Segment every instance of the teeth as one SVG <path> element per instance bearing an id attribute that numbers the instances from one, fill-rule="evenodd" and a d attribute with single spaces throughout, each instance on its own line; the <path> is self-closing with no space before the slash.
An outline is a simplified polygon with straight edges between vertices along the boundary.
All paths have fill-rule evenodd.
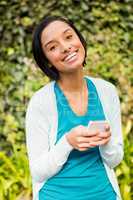
<path id="1" fill-rule="evenodd" d="M 77 54 L 75 51 L 74 53 L 73 53 L 69 55 L 65 58 L 65 61 L 67 61 Z"/>

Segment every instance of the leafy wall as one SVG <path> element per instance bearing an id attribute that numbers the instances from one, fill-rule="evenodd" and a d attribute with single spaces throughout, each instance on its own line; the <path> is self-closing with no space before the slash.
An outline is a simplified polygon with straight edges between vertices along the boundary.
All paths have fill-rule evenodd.
<path id="1" fill-rule="evenodd" d="M 34 1 L 26 0 L 0 0 L 0 53 L 1 57 L 0 62 L 0 100 L 1 104 L 0 109 L 0 182 L 0 200 L 6 200 L 23 199 L 28 200 L 31 196 L 31 182 L 25 146 L 25 140 L 24 121 L 27 103 L 34 92 L 43 85 L 47 83 L 49 79 L 41 73 L 39 69 L 35 65 L 33 60 L 31 47 L 32 35 L 35 26 L 44 15 L 53 14 L 66 16 L 74 21 L 78 29 L 82 32 L 88 43 L 88 50 L 87 63 L 85 69 L 85 73 L 94 76 L 99 76 L 115 84 L 118 89 L 121 103 L 124 142 L 125 146 L 125 156 L 123 161 L 116 169 L 122 195 L 124 200 L 129 200 L 133 199 L 133 142 L 133 130 L 132 126 L 133 114 L 133 47 L 133 0 L 112 0 L 108 1 L 102 0 L 86 0 L 82 1 L 78 0 L 38 0 Z"/>

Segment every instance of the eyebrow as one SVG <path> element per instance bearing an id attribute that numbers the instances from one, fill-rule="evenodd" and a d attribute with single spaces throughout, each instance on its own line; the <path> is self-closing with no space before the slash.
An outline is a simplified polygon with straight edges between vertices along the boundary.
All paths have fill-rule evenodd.
<path id="1" fill-rule="evenodd" d="M 43 46 L 47 47 L 47 45 L 48 45 L 54 41 L 55 40 L 52 40 L 48 42 Z M 63 30 L 63 34 L 72 29 L 68 28 L 64 31 Z"/>

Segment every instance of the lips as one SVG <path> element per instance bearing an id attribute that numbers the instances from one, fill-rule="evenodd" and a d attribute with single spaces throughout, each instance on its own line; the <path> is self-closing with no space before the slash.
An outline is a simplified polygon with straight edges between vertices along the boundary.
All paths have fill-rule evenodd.
<path id="1" fill-rule="evenodd" d="M 77 54 L 78 50 L 75 51 L 70 53 L 64 57 L 62 61 L 66 61 L 67 62 L 72 60 Z"/>

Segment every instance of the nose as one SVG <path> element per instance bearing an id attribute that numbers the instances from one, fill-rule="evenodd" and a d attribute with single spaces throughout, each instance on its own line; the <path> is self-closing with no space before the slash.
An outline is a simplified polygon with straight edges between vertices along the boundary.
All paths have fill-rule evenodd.
<path id="1" fill-rule="evenodd" d="M 71 49 L 72 48 L 70 44 L 62 43 L 61 46 L 61 52 L 64 53 L 69 52 Z"/>

